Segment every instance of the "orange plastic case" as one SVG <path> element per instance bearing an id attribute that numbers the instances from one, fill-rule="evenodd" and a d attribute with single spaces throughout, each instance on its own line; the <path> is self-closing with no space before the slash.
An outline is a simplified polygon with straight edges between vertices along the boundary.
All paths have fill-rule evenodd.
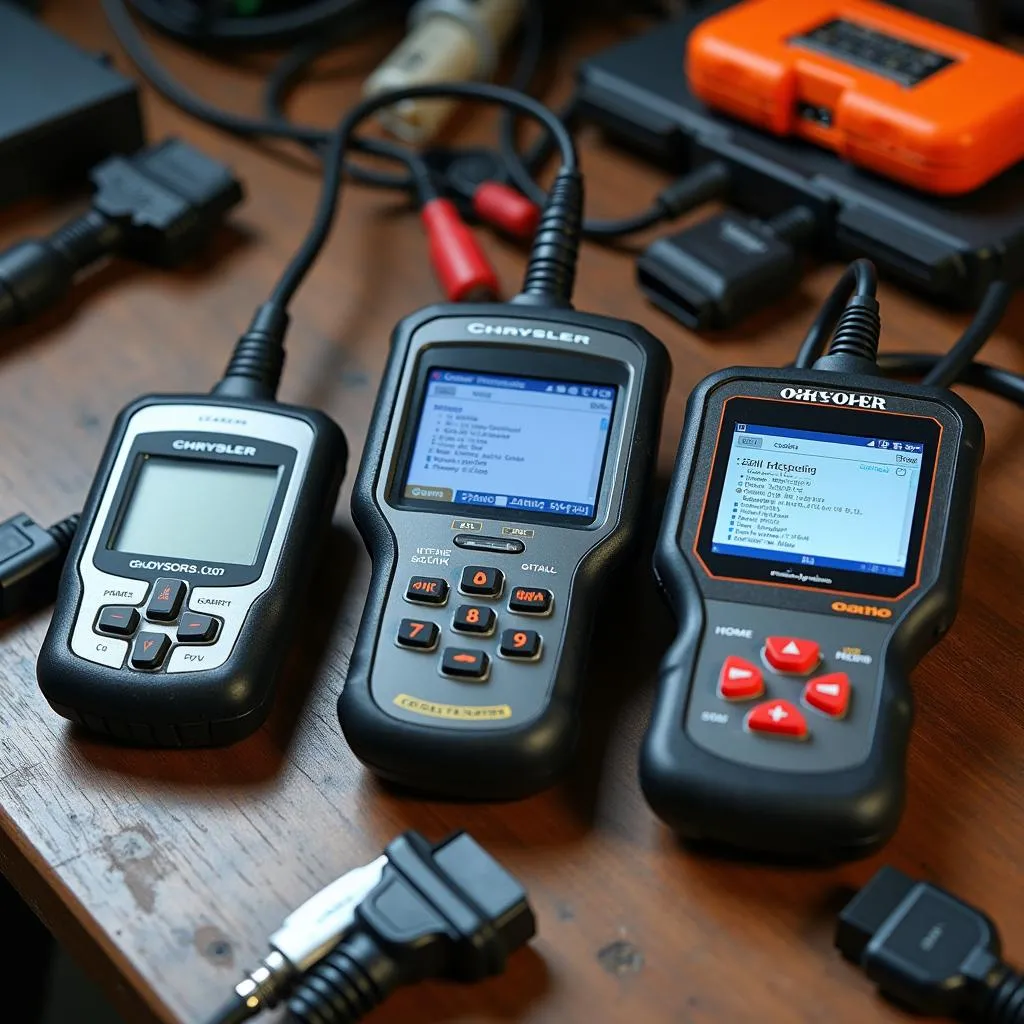
<path id="1" fill-rule="evenodd" d="M 702 22 L 688 37 L 687 72 L 691 88 L 704 103 L 779 135 L 795 135 L 828 148 L 855 163 L 925 191 L 954 195 L 973 190 L 1024 157 L 1024 57 L 982 40 L 870 0 L 747 0 Z"/>

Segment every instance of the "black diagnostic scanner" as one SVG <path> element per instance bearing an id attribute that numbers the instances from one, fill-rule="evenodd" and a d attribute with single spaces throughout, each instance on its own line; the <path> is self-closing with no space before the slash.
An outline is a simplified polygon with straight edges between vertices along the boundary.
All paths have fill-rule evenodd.
<path id="1" fill-rule="evenodd" d="M 512 798 L 538 790 L 553 781 L 571 755 L 577 730 L 577 706 L 596 603 L 640 528 L 647 484 L 653 469 L 669 367 L 663 345 L 637 325 L 562 308 L 509 304 L 432 307 L 413 315 L 397 327 L 354 491 L 352 512 L 373 559 L 372 581 L 338 712 L 344 734 L 357 756 L 381 777 L 430 793 L 469 798 Z"/>
<path id="2" fill-rule="evenodd" d="M 791 369 L 730 369 L 705 378 L 691 397 L 656 553 L 656 573 L 681 626 L 662 664 L 655 710 L 642 750 L 641 783 L 652 808 L 685 836 L 768 852 L 838 858 L 864 856 L 885 841 L 897 826 L 904 798 L 905 755 L 913 712 L 907 673 L 948 628 L 955 614 L 983 439 L 982 424 L 968 405 L 946 390 L 870 377 Z"/>
<path id="3" fill-rule="evenodd" d="M 301 583 L 335 503 L 347 453 L 340 429 L 324 415 L 274 402 L 284 365 L 289 305 L 330 233 L 352 136 L 367 117 L 396 102 L 424 98 L 470 99 L 512 109 L 544 125 L 563 159 L 543 203 L 520 296 L 508 305 L 436 307 L 402 322 L 397 332 L 364 453 L 353 511 L 374 559 L 371 587 L 340 709 L 343 727 L 356 752 L 381 773 L 424 788 L 488 795 L 529 791 L 551 778 L 567 757 L 575 730 L 575 699 L 596 588 L 634 534 L 656 448 L 668 361 L 661 344 L 637 326 L 573 313 L 570 302 L 582 225 L 583 186 L 572 136 L 550 109 L 517 91 L 483 83 L 436 83 L 370 96 L 347 111 L 335 130 L 315 140 L 325 168 L 317 209 L 306 236 L 240 339 L 212 396 L 144 399 L 125 410 L 117 422 L 66 562 L 55 614 L 37 665 L 41 689 L 56 710 L 91 729 L 143 744 L 225 743 L 255 728 L 268 709 L 272 682 L 287 649 Z M 412 173 L 425 199 L 433 190 L 427 175 Z"/>
<path id="4" fill-rule="evenodd" d="M 55 711 L 96 731 L 139 745 L 186 746 L 228 743 L 255 730 L 269 711 L 273 685 L 288 647 L 301 593 L 335 506 L 346 459 L 346 444 L 339 428 L 325 414 L 266 401 L 204 395 L 143 397 L 124 410 L 116 421 L 64 569 L 55 611 L 38 660 L 38 682 Z"/>

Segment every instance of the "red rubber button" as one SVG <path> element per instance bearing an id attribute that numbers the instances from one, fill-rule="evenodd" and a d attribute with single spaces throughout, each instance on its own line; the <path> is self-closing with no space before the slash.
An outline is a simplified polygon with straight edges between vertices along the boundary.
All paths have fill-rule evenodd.
<path id="1" fill-rule="evenodd" d="M 812 679 L 806 685 L 803 695 L 804 702 L 828 715 L 838 718 L 844 717 L 848 709 L 850 698 L 850 683 L 847 674 L 843 672 L 837 672 Z"/>
<path id="2" fill-rule="evenodd" d="M 741 700 L 754 699 L 763 695 L 765 687 L 762 674 L 758 667 L 743 658 L 731 655 L 725 659 L 719 678 L 719 696 L 727 700 Z"/>
<path id="3" fill-rule="evenodd" d="M 805 717 L 796 706 L 787 701 L 777 700 L 760 704 L 748 713 L 745 725 L 750 731 L 764 733 L 796 739 L 805 739 L 809 733 Z"/>
<path id="4" fill-rule="evenodd" d="M 809 674 L 820 662 L 820 647 L 816 642 L 792 637 L 767 637 L 765 645 L 764 654 L 769 665 L 780 671 L 798 674 Z"/>

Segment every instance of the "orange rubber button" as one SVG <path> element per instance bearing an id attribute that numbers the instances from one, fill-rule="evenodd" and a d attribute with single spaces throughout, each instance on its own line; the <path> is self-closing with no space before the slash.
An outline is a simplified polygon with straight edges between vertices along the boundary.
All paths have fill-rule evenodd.
<path id="1" fill-rule="evenodd" d="M 553 595 L 550 590 L 521 586 L 516 586 L 511 592 L 508 605 L 510 612 L 544 615 L 552 609 Z"/>
<path id="2" fill-rule="evenodd" d="M 418 576 L 413 576 L 408 582 L 405 596 L 408 601 L 417 603 L 430 604 L 444 604 L 447 600 L 449 588 L 447 582 L 442 578 Z"/>
<path id="3" fill-rule="evenodd" d="M 447 675 L 471 679 L 482 679 L 486 677 L 489 669 L 489 660 L 487 654 L 482 651 L 457 648 L 446 648 L 442 655 L 442 672 Z"/>
<path id="4" fill-rule="evenodd" d="M 501 571 L 493 567 L 470 565 L 463 570 L 460 583 L 460 589 L 463 593 L 481 596 L 492 597 L 499 595 L 502 589 L 504 577 Z"/>

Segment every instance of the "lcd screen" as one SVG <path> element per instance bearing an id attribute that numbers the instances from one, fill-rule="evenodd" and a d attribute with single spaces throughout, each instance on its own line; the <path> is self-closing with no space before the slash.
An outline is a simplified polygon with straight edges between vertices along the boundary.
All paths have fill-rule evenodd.
<path id="1" fill-rule="evenodd" d="M 279 484 L 280 468 L 154 456 L 143 457 L 111 545 L 114 550 L 155 556 L 244 565 L 255 565 Z"/>

